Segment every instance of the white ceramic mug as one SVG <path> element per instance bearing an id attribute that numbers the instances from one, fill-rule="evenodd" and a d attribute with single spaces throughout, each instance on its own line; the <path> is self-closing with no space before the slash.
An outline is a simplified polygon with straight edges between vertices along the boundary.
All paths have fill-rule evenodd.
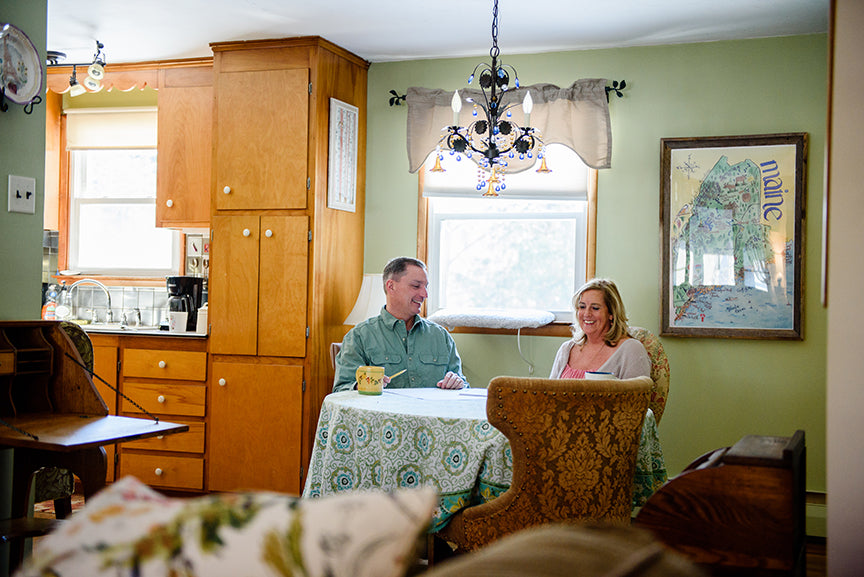
<path id="1" fill-rule="evenodd" d="M 168 313 L 169 327 L 169 332 L 174 333 L 182 333 L 187 331 L 187 323 L 188 313 L 185 311 L 171 311 Z"/>
<path id="2" fill-rule="evenodd" d="M 617 380 L 617 377 L 613 373 L 609 372 L 586 371 L 585 375 L 585 379 L 592 380 Z"/>

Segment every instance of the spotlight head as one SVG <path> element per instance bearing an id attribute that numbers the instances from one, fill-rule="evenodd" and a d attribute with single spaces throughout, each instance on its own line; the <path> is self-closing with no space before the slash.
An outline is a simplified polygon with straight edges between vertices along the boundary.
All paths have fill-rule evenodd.
<path id="1" fill-rule="evenodd" d="M 104 68 L 103 64 L 98 61 L 91 64 L 88 68 L 88 76 L 97 81 L 101 81 L 104 77 Z"/>

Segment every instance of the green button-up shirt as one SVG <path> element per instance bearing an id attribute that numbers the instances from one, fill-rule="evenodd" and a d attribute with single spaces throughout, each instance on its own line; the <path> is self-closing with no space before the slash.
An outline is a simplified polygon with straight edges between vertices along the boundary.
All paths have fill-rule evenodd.
<path id="1" fill-rule="evenodd" d="M 407 372 L 397 377 L 387 387 L 392 388 L 412 388 L 435 387 L 449 370 L 459 375 L 467 386 L 467 381 L 461 371 L 461 361 L 451 336 L 443 327 L 416 315 L 411 331 L 407 331 L 405 321 L 395 318 L 383 307 L 379 316 L 368 319 L 358 324 L 344 336 L 340 352 L 337 356 L 333 392 L 354 389 L 356 369 L 360 366 L 383 366 L 388 377 L 406 368 Z"/>

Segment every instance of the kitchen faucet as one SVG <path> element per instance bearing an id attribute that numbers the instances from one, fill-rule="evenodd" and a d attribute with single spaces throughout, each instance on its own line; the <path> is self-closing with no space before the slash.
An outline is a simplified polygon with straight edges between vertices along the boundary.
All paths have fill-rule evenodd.
<path id="1" fill-rule="evenodd" d="M 92 284 L 102 289 L 105 294 L 107 301 L 107 306 L 106 323 L 113 323 L 113 314 L 111 308 L 111 299 L 110 294 L 106 286 L 97 280 L 89 279 L 81 279 L 75 282 L 68 288 L 69 298 L 71 302 L 72 290 L 82 284 Z"/>

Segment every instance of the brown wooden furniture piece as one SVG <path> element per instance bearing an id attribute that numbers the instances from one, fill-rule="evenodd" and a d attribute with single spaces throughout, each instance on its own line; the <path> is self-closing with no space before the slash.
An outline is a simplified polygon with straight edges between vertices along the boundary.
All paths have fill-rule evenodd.
<path id="1" fill-rule="evenodd" d="M 106 453 L 102 446 L 118 442 L 186 431 L 189 426 L 159 421 L 108 415 L 108 409 L 97 391 L 78 351 L 58 321 L 2 321 L 0 327 L 0 446 L 14 447 L 11 501 L 11 521 L 2 525 L 9 533 L 1 536 L 11 539 L 10 562 L 13 569 L 22 561 L 24 546 L 23 537 L 32 536 L 35 529 L 27 521 L 28 493 L 33 472 L 43 467 L 62 467 L 77 475 L 81 481 L 85 499 L 93 495 L 106 484 Z"/>
<path id="2" fill-rule="evenodd" d="M 212 160 L 210 273 L 208 291 L 211 330 L 209 339 L 210 379 L 207 486 L 210 490 L 266 489 L 299 493 L 303 485 L 305 464 L 310 460 L 321 402 L 331 391 L 329 343 L 341 341 L 348 327 L 343 324 L 362 282 L 365 192 L 366 94 L 368 62 L 318 36 L 280 39 L 213 43 L 213 153 Z M 335 209 L 328 201 L 331 98 L 357 108 L 355 211 Z"/>
<path id="3" fill-rule="evenodd" d="M 791 437 L 746 436 L 733 446 L 712 451 L 694 461 L 679 475 L 671 479 L 651 497 L 637 515 L 636 524 L 653 532 L 658 539 L 702 566 L 714 575 L 779 576 L 799 577 L 805 575 L 805 486 L 806 452 L 803 431 L 799 430 Z"/>
<path id="4" fill-rule="evenodd" d="M 488 386 L 487 414 L 489 422 L 504 433 L 510 442 L 513 462 L 513 480 L 509 489 L 493 501 L 460 510 L 437 536 L 456 546 L 457 550 L 472 550 L 483 546 L 505 535 L 530 526 L 562 521 L 599 521 L 626 524 L 630 522 L 636 458 L 643 424 L 653 383 L 648 377 L 620 380 L 574 380 L 515 377 L 495 377 Z"/>

